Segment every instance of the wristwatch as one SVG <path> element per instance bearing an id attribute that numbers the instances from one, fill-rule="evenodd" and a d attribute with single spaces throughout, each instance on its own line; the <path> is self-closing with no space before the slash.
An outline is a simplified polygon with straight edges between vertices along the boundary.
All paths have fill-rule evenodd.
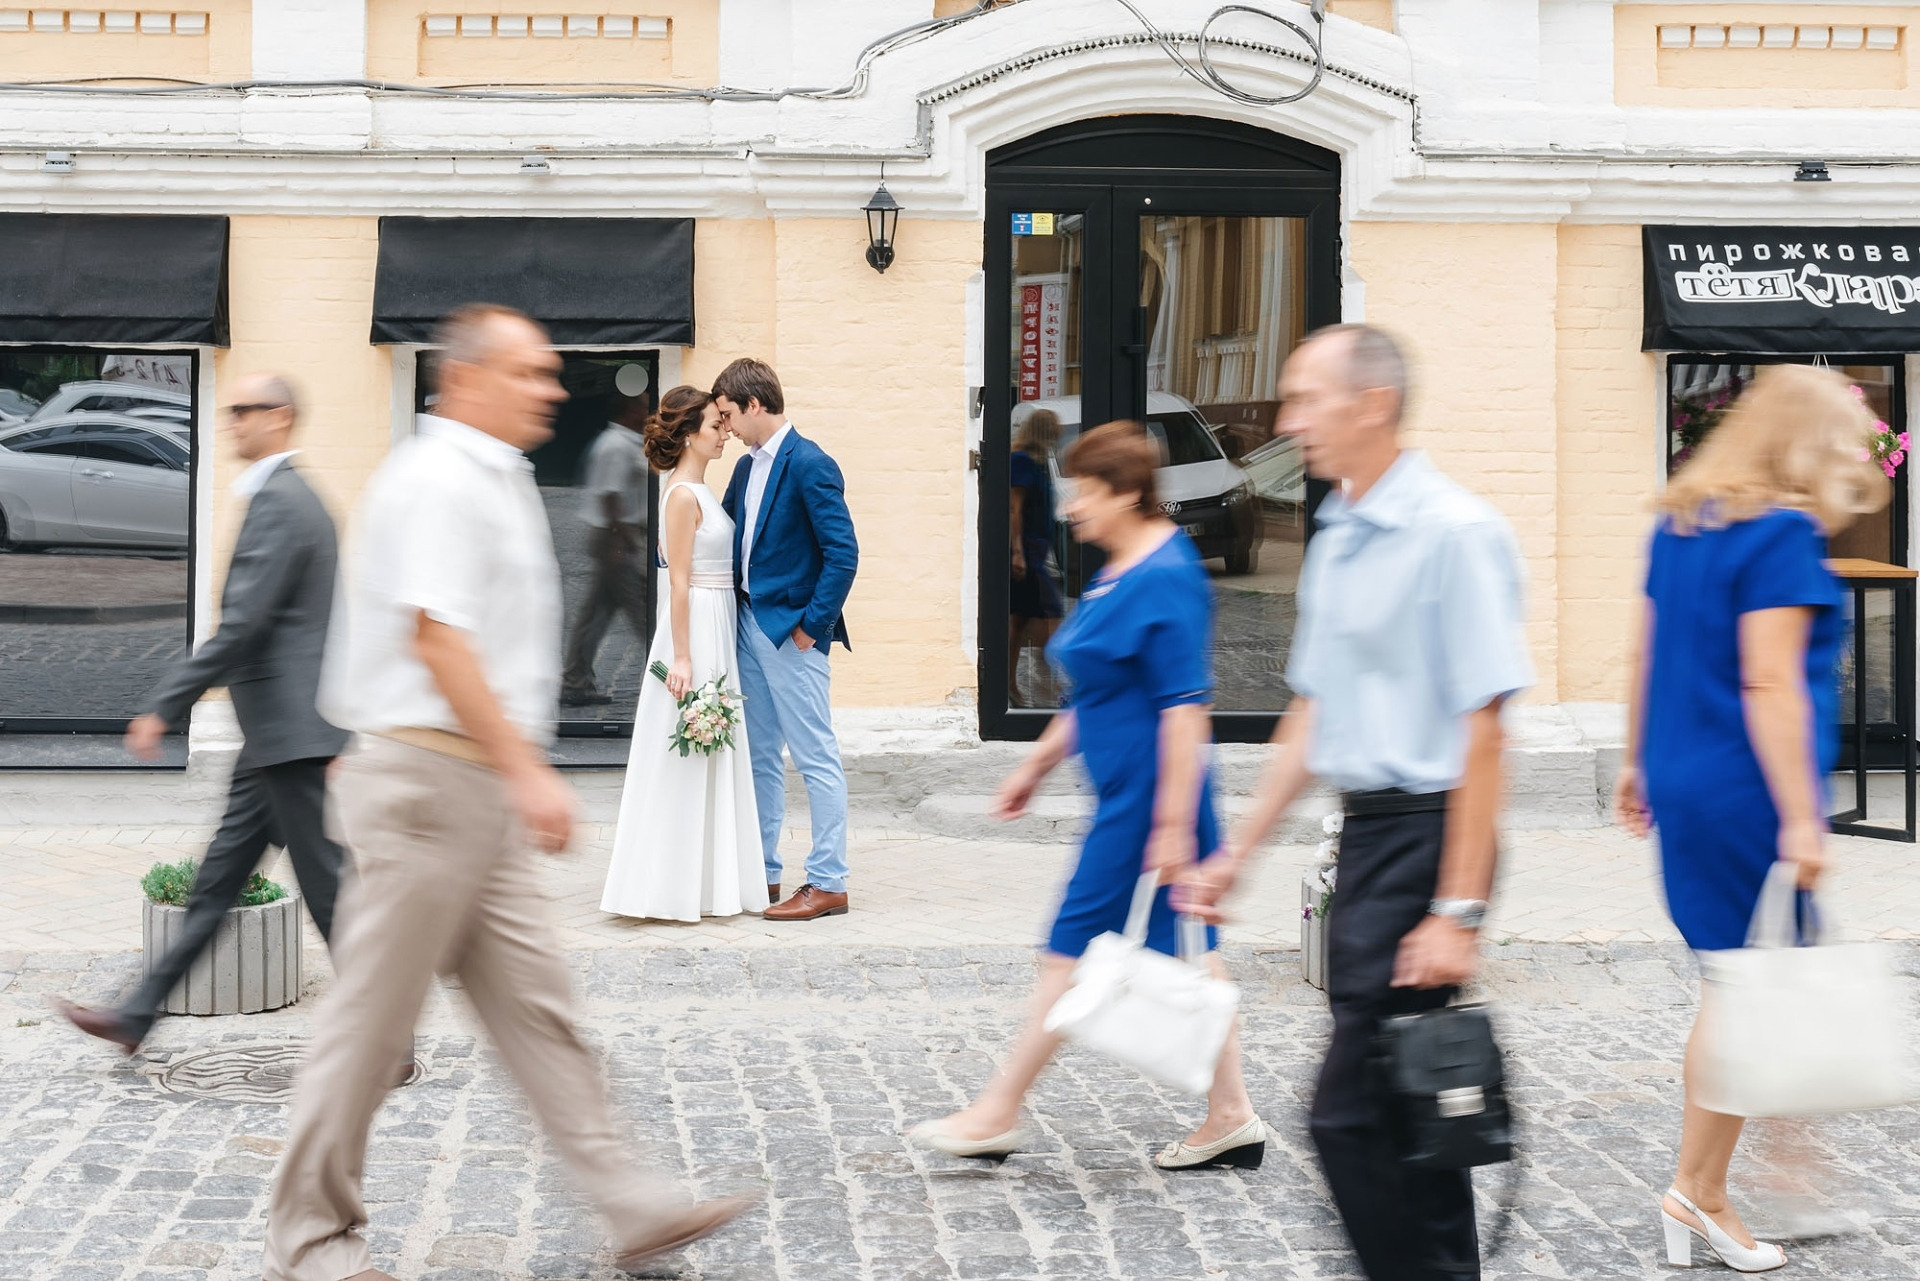
<path id="1" fill-rule="evenodd" d="M 1440 917 L 1448 920 L 1468 931 L 1476 931 L 1480 928 L 1489 905 L 1485 900 L 1458 898 L 1435 898 L 1429 904 L 1429 915 Z"/>

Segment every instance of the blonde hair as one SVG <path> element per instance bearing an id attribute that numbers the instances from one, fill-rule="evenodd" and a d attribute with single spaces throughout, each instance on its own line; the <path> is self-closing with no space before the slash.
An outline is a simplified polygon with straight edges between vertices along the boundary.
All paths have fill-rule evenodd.
<path id="1" fill-rule="evenodd" d="M 1677 533 L 1687 534 L 1752 519 L 1775 507 L 1802 511 L 1816 519 L 1830 535 L 1839 532 L 1860 515 L 1878 510 L 1890 500 L 1891 485 L 1876 463 L 1864 456 L 1874 418 L 1843 377 L 1833 370 L 1795 364 L 1764 366 L 1692 457 L 1670 480 L 1658 503 Z"/>

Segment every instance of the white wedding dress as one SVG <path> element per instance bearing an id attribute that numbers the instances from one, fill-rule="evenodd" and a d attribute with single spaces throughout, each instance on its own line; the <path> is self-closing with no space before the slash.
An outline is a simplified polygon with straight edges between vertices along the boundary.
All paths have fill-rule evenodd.
<path id="1" fill-rule="evenodd" d="M 601 910 L 631 917 L 686 921 L 765 910 L 768 902 L 751 765 L 744 723 L 735 729 L 733 748 L 683 757 L 669 745 L 677 707 L 663 681 L 649 673 L 644 676 Z M 733 562 L 734 524 L 707 485 L 682 481 L 661 493 L 660 512 L 673 490 L 686 487 L 700 504 L 701 520 L 694 535 L 688 620 L 694 687 L 722 676 L 737 694 L 737 625 Z M 646 663 L 673 664 L 670 577 L 660 572 L 656 632 Z"/>

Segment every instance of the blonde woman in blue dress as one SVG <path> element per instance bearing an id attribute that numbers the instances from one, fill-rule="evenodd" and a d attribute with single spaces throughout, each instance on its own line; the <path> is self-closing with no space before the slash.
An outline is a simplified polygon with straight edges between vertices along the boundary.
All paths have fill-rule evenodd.
<path id="1" fill-rule="evenodd" d="M 699 389 L 682 385 L 667 392 L 643 431 L 648 459 L 662 473 L 660 549 L 666 562 L 655 634 L 646 663 L 666 665 L 667 680 L 644 677 L 601 909 L 624 916 L 681 921 L 762 911 L 769 906 L 745 723 L 735 726 L 733 745 L 708 755 L 682 755 L 668 746 L 680 696 L 719 677 L 738 694 L 733 556 L 734 524 L 705 482 L 706 469 L 724 450 L 725 439 L 712 398 Z"/>

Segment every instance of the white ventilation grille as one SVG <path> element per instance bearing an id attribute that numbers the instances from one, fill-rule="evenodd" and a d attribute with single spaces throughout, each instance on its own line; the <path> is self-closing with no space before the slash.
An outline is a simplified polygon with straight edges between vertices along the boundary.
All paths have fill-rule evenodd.
<path id="1" fill-rule="evenodd" d="M 423 31 L 428 38 L 465 37 L 577 39 L 669 39 L 671 22 L 667 18 L 623 15 L 566 14 L 531 15 L 441 15 L 424 16 Z"/>
<path id="2" fill-rule="evenodd" d="M 1731 24 L 1663 24 L 1658 27 L 1658 44 L 1661 49 L 1795 49 L 1887 52 L 1901 49 L 1905 28 L 1894 26 L 1811 25 L 1735 23 Z"/>
<path id="3" fill-rule="evenodd" d="M 0 33 L 131 34 L 205 36 L 209 28 L 209 18 L 206 12 L 105 11 L 97 10 L 25 9 L 0 9 Z"/>

